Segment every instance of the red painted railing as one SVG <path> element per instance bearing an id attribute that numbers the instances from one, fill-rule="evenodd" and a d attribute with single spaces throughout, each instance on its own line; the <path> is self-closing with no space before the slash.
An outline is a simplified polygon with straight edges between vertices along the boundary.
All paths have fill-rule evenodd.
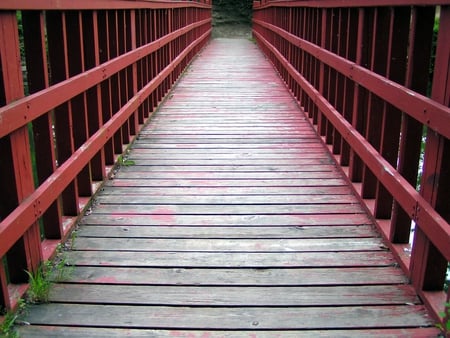
<path id="1" fill-rule="evenodd" d="M 329 148 L 376 220 L 382 234 L 401 263 L 419 294 L 436 318 L 448 296 L 443 291 L 450 254 L 450 108 L 450 71 L 449 67 L 450 47 L 450 1 L 414 0 L 373 0 L 269 1 L 254 1 L 254 37 L 271 60 Z M 420 189 L 415 187 L 420 175 Z M 411 224 L 415 224 L 415 230 L 411 232 Z"/>
<path id="2" fill-rule="evenodd" d="M 211 0 L 196 1 L 58 0 L 2 0 L 0 4 L 0 57 L 1 61 L 0 96 L 0 308 L 12 309 L 26 289 L 28 279 L 25 270 L 34 271 L 40 263 L 53 255 L 58 244 L 65 239 L 99 184 L 108 174 L 117 159 L 192 58 L 208 40 L 211 32 Z"/>

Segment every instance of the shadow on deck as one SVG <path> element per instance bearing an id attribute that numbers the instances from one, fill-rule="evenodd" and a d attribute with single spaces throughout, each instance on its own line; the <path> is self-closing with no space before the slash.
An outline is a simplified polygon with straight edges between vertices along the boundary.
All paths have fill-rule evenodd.
<path id="1" fill-rule="evenodd" d="M 110 337 L 114 336 L 211 337 L 291 337 L 434 336 L 438 333 L 417 296 L 376 231 L 371 220 L 312 127 L 282 82 L 256 45 L 245 39 L 215 39 L 200 54 L 132 146 L 125 166 L 121 167 L 98 194 L 90 213 L 82 219 L 72 249 L 66 253 L 68 262 L 75 267 L 69 278 L 54 285 L 50 295 L 50 303 L 31 307 L 24 320 L 31 324 L 19 329 L 21 337 Z"/>

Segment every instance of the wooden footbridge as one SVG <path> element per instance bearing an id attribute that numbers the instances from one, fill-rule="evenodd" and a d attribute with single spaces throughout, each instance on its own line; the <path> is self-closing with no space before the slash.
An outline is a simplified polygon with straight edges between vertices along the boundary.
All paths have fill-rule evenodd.
<path id="1" fill-rule="evenodd" d="M 449 202 L 450 198 L 450 112 L 449 108 L 450 2 L 425 0 L 367 1 L 254 1 L 253 41 L 242 39 L 211 39 L 211 1 L 103 1 L 3 0 L 0 6 L 0 56 L 1 60 L 0 113 L 0 306 L 10 314 L 33 286 L 26 271 L 35 276 L 50 258 L 62 263 L 52 278 L 47 302 L 29 305 L 17 317 L 15 331 L 24 337 L 437 337 L 449 318 L 441 315 L 449 298 L 446 275 L 450 258 Z"/>

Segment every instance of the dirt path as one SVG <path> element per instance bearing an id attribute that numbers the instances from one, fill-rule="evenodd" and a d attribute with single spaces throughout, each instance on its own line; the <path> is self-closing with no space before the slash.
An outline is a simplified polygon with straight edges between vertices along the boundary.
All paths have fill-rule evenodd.
<path id="1" fill-rule="evenodd" d="M 251 38 L 251 27 L 250 25 L 240 24 L 222 24 L 213 27 L 213 31 L 212 36 L 214 38 Z"/>

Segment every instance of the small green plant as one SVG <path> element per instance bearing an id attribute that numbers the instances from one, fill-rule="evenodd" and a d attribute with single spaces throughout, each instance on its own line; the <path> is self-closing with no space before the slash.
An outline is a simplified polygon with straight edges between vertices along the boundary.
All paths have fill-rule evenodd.
<path id="1" fill-rule="evenodd" d="M 121 166 L 130 166 L 135 165 L 135 162 L 131 160 L 129 160 L 125 158 L 121 155 L 120 155 L 117 160 L 118 164 Z"/>
<path id="2" fill-rule="evenodd" d="M 444 335 L 444 337 L 449 337 L 450 335 L 450 302 L 448 302 L 444 304 L 444 311 L 439 314 L 443 317 L 443 321 L 442 325 L 441 323 L 437 324 L 437 327 L 441 330 Z"/>
<path id="3" fill-rule="evenodd" d="M 60 282 L 64 280 L 69 278 L 73 271 L 74 267 L 74 266 L 69 264 L 66 257 L 63 253 L 60 253 L 51 264 L 49 272 L 49 279 L 54 282 Z"/>
<path id="4" fill-rule="evenodd" d="M 0 337 L 9 338 L 18 338 L 19 336 L 18 332 L 15 329 L 15 324 L 17 319 L 20 315 L 25 309 L 25 302 L 21 299 L 18 304 L 18 309 L 15 311 L 9 311 L 5 313 L 3 321 L 0 325 Z"/>
<path id="5" fill-rule="evenodd" d="M 48 276 L 48 271 L 50 267 L 51 262 L 47 261 L 38 266 L 38 268 L 33 272 L 25 271 L 29 278 L 29 289 L 27 293 L 27 301 L 34 304 L 43 303 L 47 303 L 48 301 L 51 282 Z"/>
<path id="6" fill-rule="evenodd" d="M 44 262 L 33 272 L 25 271 L 29 278 L 29 289 L 27 293 L 27 302 L 35 304 L 48 303 L 50 287 L 52 282 L 59 282 L 69 277 L 73 270 L 73 266 L 68 263 L 61 246 L 59 244 L 56 250 L 57 254 L 54 260 Z"/>

